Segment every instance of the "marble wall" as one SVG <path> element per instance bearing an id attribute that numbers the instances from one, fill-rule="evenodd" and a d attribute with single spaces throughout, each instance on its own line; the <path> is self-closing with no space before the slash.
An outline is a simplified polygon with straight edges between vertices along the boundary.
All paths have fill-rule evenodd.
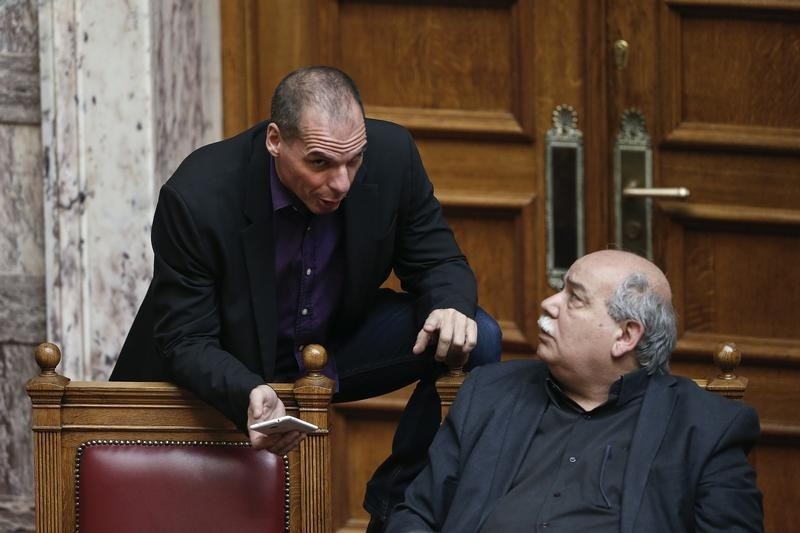
<path id="1" fill-rule="evenodd" d="M 45 247 L 47 270 L 47 336 L 63 346 L 62 370 L 66 376 L 90 379 L 106 379 L 151 277 L 150 224 L 159 187 L 190 150 L 221 137 L 219 3 L 201 0 L 64 0 L 43 2 L 39 9 L 41 73 L 41 101 L 45 199 Z"/>
<path id="2" fill-rule="evenodd" d="M 32 508 L 33 481 L 30 436 L 30 408 L 23 384 L 35 373 L 32 349 L 45 338 L 61 345 L 63 353 L 61 372 L 73 379 L 106 379 L 149 282 L 152 270 L 149 229 L 159 188 L 183 157 L 196 147 L 221 138 L 221 109 L 219 0 L 2 0 L 0 8 L 0 274 L 0 532 L 33 530 Z"/>
<path id="3" fill-rule="evenodd" d="M 33 531 L 33 473 L 31 440 L 29 436 L 30 407 L 23 384 L 35 373 L 32 349 L 45 336 L 45 272 L 43 234 L 41 155 L 39 94 L 37 9 L 35 0 L 0 2 L 0 141 L 0 266 L 0 531 Z"/>

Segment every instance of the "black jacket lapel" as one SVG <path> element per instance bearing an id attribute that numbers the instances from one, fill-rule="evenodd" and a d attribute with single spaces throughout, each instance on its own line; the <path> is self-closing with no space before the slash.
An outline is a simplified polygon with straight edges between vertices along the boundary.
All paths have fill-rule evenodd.
<path id="1" fill-rule="evenodd" d="M 364 292 L 371 289 L 365 281 L 369 274 L 369 268 L 374 260 L 377 244 L 370 228 L 374 226 L 377 220 L 376 211 L 378 207 L 378 185 L 363 183 L 364 170 L 362 167 L 357 175 L 343 204 L 344 214 L 344 239 L 346 263 L 345 267 L 346 271 L 344 290 L 344 307 L 340 323 L 350 323 L 357 308 L 364 298 Z"/>
<path id="2" fill-rule="evenodd" d="M 263 131 L 254 138 L 251 148 L 251 155 L 248 173 L 249 182 L 244 214 L 251 224 L 242 230 L 242 240 L 250 288 L 251 300 L 259 345 L 264 377 L 268 380 L 273 376 L 275 361 L 275 318 L 276 312 L 274 278 L 274 247 L 272 229 L 272 210 L 271 193 L 269 185 L 268 160 L 265 144 L 266 125 Z"/>
<path id="3" fill-rule="evenodd" d="M 496 468 L 486 500 L 493 503 L 484 507 L 479 524 L 483 523 L 498 501 L 508 490 L 529 448 L 530 443 L 534 437 L 548 401 L 541 373 L 534 380 L 524 383 L 515 398 L 512 411 L 506 418 L 506 424 Z"/>
<path id="4" fill-rule="evenodd" d="M 626 468 L 621 511 L 621 533 L 631 533 L 640 508 L 642 495 L 654 460 L 664 437 L 676 400 L 674 385 L 676 380 L 671 376 L 656 376 L 651 378 L 646 391 L 631 444 L 631 448 Z"/>

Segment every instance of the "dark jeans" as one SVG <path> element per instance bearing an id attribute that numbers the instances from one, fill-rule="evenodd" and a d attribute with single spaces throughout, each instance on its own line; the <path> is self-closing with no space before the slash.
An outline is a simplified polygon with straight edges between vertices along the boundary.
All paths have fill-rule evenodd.
<path id="1" fill-rule="evenodd" d="M 352 401 L 381 395 L 419 381 L 402 415 L 394 437 L 391 455 L 376 471 L 367 486 L 364 506 L 374 519 L 384 521 L 392 507 L 402 500 L 406 487 L 422 469 L 427 458 L 427 451 L 440 424 L 441 405 L 435 386 L 435 378 L 447 368 L 434 361 L 432 348 L 419 355 L 412 354 L 412 350 L 418 331 L 414 314 L 412 298 L 406 294 L 383 290 L 364 321 L 354 333 L 340 342 L 329 341 L 331 355 L 335 358 L 339 379 L 339 391 L 333 398 L 334 402 Z M 480 365 L 499 361 L 501 353 L 501 330 L 494 319 L 479 308 L 475 318 L 478 326 L 478 342 L 467 363 L 467 369 Z"/>

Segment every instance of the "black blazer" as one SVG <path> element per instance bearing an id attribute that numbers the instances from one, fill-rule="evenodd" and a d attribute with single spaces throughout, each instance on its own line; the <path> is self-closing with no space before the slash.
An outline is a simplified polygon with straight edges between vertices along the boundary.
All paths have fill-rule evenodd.
<path id="1" fill-rule="evenodd" d="M 686 378 L 665 375 L 652 377 L 649 381 L 632 439 L 623 481 L 620 531 L 624 533 L 698 531 L 751 532 L 764 530 L 761 495 L 755 484 L 755 474 L 745 456 L 760 434 L 758 418 L 753 408 L 705 391 Z M 538 361 L 516 361 L 483 366 L 471 371 L 429 451 L 429 463 L 407 490 L 405 502 L 396 508 L 389 518 L 387 533 L 438 531 L 465 533 L 478 531 L 498 500 L 508 491 L 535 434 L 548 400 L 545 389 L 546 365 Z"/>
<path id="2" fill-rule="evenodd" d="M 272 205 L 265 140 L 267 121 L 231 138 L 193 151 L 161 189 L 153 223 L 154 277 L 112 374 L 114 380 L 171 380 L 189 389 L 244 427 L 250 389 L 271 379 L 275 368 L 276 322 Z M 416 296 L 416 312 L 420 327 L 432 309 L 452 307 L 474 318 L 477 297 L 475 278 L 446 223 L 411 136 L 404 128 L 388 122 L 366 119 L 368 150 L 343 205 L 346 272 L 343 300 L 337 312 L 336 331 L 339 336 L 358 324 L 390 270 L 394 269 L 405 290 Z"/>

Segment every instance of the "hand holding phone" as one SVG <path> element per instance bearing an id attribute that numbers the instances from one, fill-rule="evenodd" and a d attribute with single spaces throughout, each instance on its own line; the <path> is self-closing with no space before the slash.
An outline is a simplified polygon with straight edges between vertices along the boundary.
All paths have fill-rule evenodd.
<path id="1" fill-rule="evenodd" d="M 286 415 L 273 419 L 257 422 L 249 426 L 250 429 L 257 431 L 265 435 L 270 435 L 278 433 L 283 433 L 291 431 L 298 431 L 308 433 L 318 430 L 318 427 L 315 425 L 292 416 Z"/>

